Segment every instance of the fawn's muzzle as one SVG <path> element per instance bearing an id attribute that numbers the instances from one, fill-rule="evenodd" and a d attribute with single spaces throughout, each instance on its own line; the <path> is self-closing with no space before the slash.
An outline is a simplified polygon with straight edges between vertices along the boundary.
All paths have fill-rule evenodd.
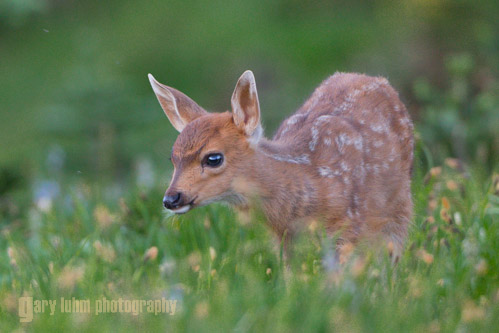
<path id="1" fill-rule="evenodd" d="M 180 192 L 171 192 L 168 190 L 165 194 L 163 199 L 163 203 L 164 207 L 168 209 L 177 214 L 182 214 L 188 212 L 192 207 L 196 198 L 192 199 L 189 203 L 189 196 L 184 195 Z"/>
<path id="2" fill-rule="evenodd" d="M 163 199 L 163 203 L 165 208 L 172 210 L 176 209 L 182 206 L 183 206 L 183 198 L 182 193 L 178 192 L 171 195 L 165 195 Z"/>

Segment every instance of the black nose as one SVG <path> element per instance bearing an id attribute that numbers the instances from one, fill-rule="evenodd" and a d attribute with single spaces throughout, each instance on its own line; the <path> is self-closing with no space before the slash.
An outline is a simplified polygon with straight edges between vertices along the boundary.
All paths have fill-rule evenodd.
<path id="1" fill-rule="evenodd" d="M 171 195 L 165 195 L 163 199 L 163 203 L 165 208 L 170 209 L 174 209 L 179 207 L 180 205 L 181 207 L 181 194 L 179 191 L 178 193 Z"/>

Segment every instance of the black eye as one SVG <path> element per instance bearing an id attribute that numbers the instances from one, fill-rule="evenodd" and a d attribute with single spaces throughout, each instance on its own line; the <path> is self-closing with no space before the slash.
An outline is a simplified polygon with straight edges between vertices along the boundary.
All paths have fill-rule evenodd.
<path id="1" fill-rule="evenodd" d="M 219 153 L 214 153 L 206 156 L 205 159 L 204 163 L 206 166 L 213 167 L 217 167 L 221 165 L 223 161 L 223 155 Z"/>

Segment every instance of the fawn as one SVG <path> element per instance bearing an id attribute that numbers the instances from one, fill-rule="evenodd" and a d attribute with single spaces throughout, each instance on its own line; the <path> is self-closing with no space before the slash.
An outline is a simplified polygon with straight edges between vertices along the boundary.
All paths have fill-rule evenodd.
<path id="1" fill-rule="evenodd" d="M 164 206 L 175 213 L 182 214 L 196 207 L 219 201 L 230 203 L 243 211 L 255 206 L 262 210 L 270 226 L 281 239 L 286 234 L 285 244 L 303 226 L 313 221 L 321 221 L 328 233 L 342 232 L 337 245 L 348 243 L 354 244 L 361 240 L 382 239 L 396 258 L 401 254 L 412 212 L 412 203 L 410 187 L 413 158 L 413 124 L 405 107 L 386 79 L 351 73 L 336 73 L 324 81 L 298 111 L 282 123 L 271 141 L 263 137 L 258 96 L 253 72 L 246 70 L 238 80 L 231 99 L 232 112 L 209 113 L 181 92 L 158 82 L 149 73 L 149 80 L 160 104 L 171 123 L 180 134 L 174 144 L 171 157 L 174 168 L 172 179 L 163 199 Z"/>

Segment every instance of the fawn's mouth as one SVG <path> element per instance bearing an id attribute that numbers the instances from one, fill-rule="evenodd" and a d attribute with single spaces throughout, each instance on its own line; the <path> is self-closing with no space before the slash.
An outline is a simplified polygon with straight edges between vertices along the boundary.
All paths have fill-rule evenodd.
<path id="1" fill-rule="evenodd" d="M 183 214 L 187 212 L 191 209 L 191 205 L 189 204 L 186 205 L 179 208 L 174 209 L 170 209 L 173 213 L 178 214 Z"/>
<path id="2" fill-rule="evenodd" d="M 194 201 L 196 200 L 197 196 L 193 199 L 187 204 L 179 208 L 171 209 L 170 209 L 173 213 L 178 214 L 183 214 L 188 212 L 194 205 Z"/>

